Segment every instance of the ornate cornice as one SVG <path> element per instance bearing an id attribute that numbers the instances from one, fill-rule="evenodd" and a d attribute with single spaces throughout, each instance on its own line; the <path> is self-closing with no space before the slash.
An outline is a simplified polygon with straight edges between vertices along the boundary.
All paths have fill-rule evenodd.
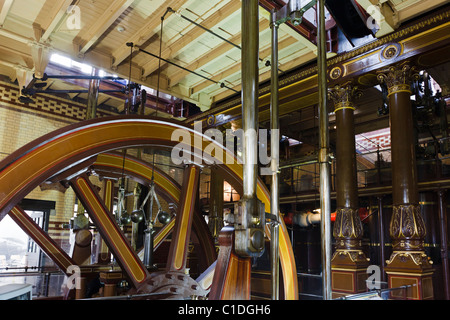
<path id="1" fill-rule="evenodd" d="M 343 62 L 352 59 L 386 45 L 415 34 L 447 21 L 450 19 L 450 9 L 446 9 L 446 10 L 408 26 L 358 48 L 338 55 L 326 61 L 328 66 L 328 67 L 341 64 Z M 280 90 L 289 85 L 317 74 L 317 64 L 308 68 L 298 71 L 293 74 L 284 77 L 280 76 L 279 84 Z M 203 119 L 212 114 L 223 112 L 229 108 L 237 106 L 241 103 L 241 97 L 236 97 L 236 98 L 229 100 L 198 115 L 189 118 L 185 121 L 191 122 Z M 270 84 L 259 87 L 259 97 L 270 93 Z M 389 48 L 385 50 L 386 58 L 390 57 L 391 51 Z"/>
<path id="2" fill-rule="evenodd" d="M 328 61 L 328 65 L 333 65 L 358 56 L 365 53 L 389 43 L 390 43 L 414 34 L 435 24 L 440 23 L 449 19 L 450 17 L 450 9 L 443 12 L 416 23 L 410 26 L 403 28 L 399 30 L 374 41 L 366 45 L 360 47 L 356 49 L 343 54 L 341 54 L 333 58 Z"/>

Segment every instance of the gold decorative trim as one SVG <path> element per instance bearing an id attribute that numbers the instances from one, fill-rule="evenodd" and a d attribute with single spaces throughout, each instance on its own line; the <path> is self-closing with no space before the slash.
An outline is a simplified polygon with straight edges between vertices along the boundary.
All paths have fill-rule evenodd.
<path id="1" fill-rule="evenodd" d="M 397 57 L 403 53 L 403 47 L 401 44 L 397 43 L 392 43 L 394 44 L 387 45 L 381 52 L 381 57 L 383 60 L 387 60 L 392 59 Z"/>
<path id="2" fill-rule="evenodd" d="M 354 111 L 355 109 L 356 111 L 355 107 L 353 107 L 349 105 L 345 106 L 343 106 L 338 108 L 334 110 L 334 114 L 335 113 L 338 111 L 346 109 L 350 109 Z"/>
<path id="3" fill-rule="evenodd" d="M 407 280 L 407 282 L 413 282 L 414 286 L 404 290 L 406 290 L 410 289 L 413 294 L 413 295 L 408 297 L 416 300 L 419 299 L 420 295 L 419 290 L 419 283 L 417 278 L 412 278 L 406 277 L 408 278 L 402 277 L 390 277 L 389 280 L 390 288 L 398 286 L 395 284 L 393 284 L 393 280 L 399 280 L 397 281 Z M 400 298 L 404 297 L 404 294 L 398 292 L 392 291 L 390 296 L 396 298 Z"/>
<path id="4" fill-rule="evenodd" d="M 421 251 L 423 248 L 424 239 L 426 234 L 425 224 L 422 216 L 420 212 L 420 205 L 411 204 L 409 205 L 394 205 L 389 229 L 393 244 L 393 249 L 408 250 L 416 250 Z"/>
<path id="5" fill-rule="evenodd" d="M 428 18 L 415 24 L 387 35 L 368 44 L 360 47 L 354 50 L 343 53 L 332 58 L 327 61 L 327 66 L 332 66 L 347 60 L 351 59 L 385 45 L 406 37 L 412 34 L 425 29 L 435 24 L 439 26 L 445 21 L 450 18 L 450 10 L 448 10 Z M 297 82 L 315 74 L 317 74 L 317 66 L 313 66 L 298 73 L 283 79 L 280 79 L 280 90 L 282 90 L 289 85 Z M 203 118 L 208 115 L 221 113 L 231 107 L 238 106 L 241 102 L 241 98 L 239 97 L 219 106 L 187 119 L 189 123 Z M 259 96 L 270 94 L 270 87 L 269 85 L 259 90 Z"/>
<path id="6" fill-rule="evenodd" d="M 365 262 L 370 261 L 370 259 L 366 257 L 363 251 L 361 250 L 355 250 L 341 249 L 337 249 L 334 253 L 331 260 L 333 261 L 334 259 L 339 257 L 346 256 L 349 258 L 352 263 Z"/>
<path id="7" fill-rule="evenodd" d="M 414 262 L 414 264 L 418 266 L 431 265 L 433 264 L 433 261 L 430 259 L 428 257 L 424 252 L 425 251 L 394 251 L 391 256 L 389 260 L 386 261 L 386 264 L 389 265 L 395 260 L 398 259 L 402 261 L 405 261 L 409 259 Z"/>
<path id="8" fill-rule="evenodd" d="M 329 73 L 331 79 L 335 80 L 342 76 L 343 72 L 342 68 L 339 66 L 335 66 L 337 67 L 332 68 L 330 72 Z"/>
<path id="9" fill-rule="evenodd" d="M 346 272 L 332 271 L 332 290 L 334 291 L 349 292 L 355 292 L 355 282 L 354 273 L 352 272 Z M 340 276 L 338 275 L 352 278 L 351 279 L 349 282 L 351 283 L 351 289 L 339 288 L 335 287 L 335 285 L 336 281 L 333 281 L 333 278 L 335 278 L 335 276 Z"/>

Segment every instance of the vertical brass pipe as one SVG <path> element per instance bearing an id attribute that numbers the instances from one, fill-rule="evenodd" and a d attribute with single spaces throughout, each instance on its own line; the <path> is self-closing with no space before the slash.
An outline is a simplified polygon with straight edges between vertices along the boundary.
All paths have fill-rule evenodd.
<path id="1" fill-rule="evenodd" d="M 208 225 L 212 235 L 214 239 L 218 238 L 220 230 L 222 229 L 224 225 L 223 221 L 224 195 L 224 179 L 222 175 L 218 172 L 212 171 L 211 174 L 210 184 L 209 205 L 209 218 Z"/>
<path id="2" fill-rule="evenodd" d="M 324 300 L 331 300 L 332 296 L 331 283 L 331 221 L 330 178 L 329 149 L 329 138 L 328 125 L 329 123 L 327 105 L 326 48 L 325 15 L 325 0 L 318 0 L 318 57 L 317 61 L 318 69 L 318 79 L 319 101 L 318 109 L 319 117 L 319 138 L 320 142 L 319 149 L 320 194 L 320 199 L 321 219 L 320 226 L 321 230 L 322 268 L 322 292 Z"/>
<path id="3" fill-rule="evenodd" d="M 271 142 L 270 146 L 271 150 L 271 165 L 272 173 L 270 205 L 272 214 L 276 216 L 276 220 L 271 227 L 271 267 L 272 289 L 272 300 L 279 300 L 279 228 L 278 224 L 279 220 L 279 171 L 278 167 L 279 151 L 279 119 L 278 96 L 278 25 L 276 22 L 276 14 L 274 10 L 271 13 L 272 20 L 271 22 L 272 40 L 271 47 L 272 51 L 271 58 L 271 102 L 270 106 L 271 118 Z"/>
<path id="4" fill-rule="evenodd" d="M 89 87 L 87 105 L 86 116 L 86 120 L 96 118 L 99 91 L 100 81 L 99 79 L 91 79 L 89 83 Z M 94 68 L 92 68 L 92 76 L 98 76 L 98 69 Z"/>
<path id="5" fill-rule="evenodd" d="M 242 76 L 242 114 L 243 112 L 242 122 L 244 133 L 243 160 L 243 199 L 254 199 L 256 196 L 257 174 L 258 167 L 257 163 L 258 147 L 257 137 L 258 123 L 258 86 L 259 72 L 258 68 L 259 56 L 258 52 L 259 50 L 259 4 L 257 0 L 242 0 Z"/>
<path id="6" fill-rule="evenodd" d="M 384 282 L 386 281 L 385 268 L 385 242 L 384 221 L 383 214 L 384 216 L 383 209 L 383 196 L 381 195 L 382 196 L 377 196 L 378 204 L 378 227 L 379 233 L 380 255 L 380 261 L 381 281 Z"/>
<path id="7" fill-rule="evenodd" d="M 446 208 L 446 201 L 445 196 L 446 192 L 443 190 L 438 190 L 439 202 L 439 213 L 441 240 L 441 249 L 442 271 L 444 283 L 444 291 L 446 300 L 450 300 L 450 281 L 448 253 L 447 215 Z"/>

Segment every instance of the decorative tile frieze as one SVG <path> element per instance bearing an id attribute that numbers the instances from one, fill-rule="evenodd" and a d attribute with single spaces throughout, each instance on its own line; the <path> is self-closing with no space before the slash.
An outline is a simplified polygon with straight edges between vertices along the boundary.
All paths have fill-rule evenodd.
<path id="1" fill-rule="evenodd" d="M 19 90 L 18 86 L 0 81 L 0 107 L 8 106 L 13 107 L 18 110 L 22 110 L 35 111 L 37 116 L 52 116 L 61 117 L 71 122 L 84 120 L 86 115 L 86 105 L 61 98 L 45 94 L 38 94 L 33 97 L 34 103 L 23 104 L 19 99 Z M 102 117 L 114 115 L 114 113 L 103 110 L 97 110 L 97 117 Z"/>

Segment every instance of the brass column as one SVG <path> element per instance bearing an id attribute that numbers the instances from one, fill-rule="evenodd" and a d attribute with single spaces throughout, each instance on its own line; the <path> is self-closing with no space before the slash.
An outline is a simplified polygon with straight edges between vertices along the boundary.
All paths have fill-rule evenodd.
<path id="1" fill-rule="evenodd" d="M 444 294 L 446 300 L 450 300 L 450 277 L 449 270 L 448 247 L 447 222 L 447 205 L 445 196 L 447 192 L 441 189 L 438 190 L 439 202 L 439 220 L 441 241 L 441 252 L 442 266 Z"/>
<path id="2" fill-rule="evenodd" d="M 362 95 L 357 87 L 348 82 L 342 85 L 337 85 L 329 90 L 329 97 L 334 103 L 336 119 L 336 198 L 337 210 L 333 233 L 336 240 L 336 249 L 331 261 L 332 269 L 332 280 L 333 298 L 366 291 L 366 285 L 368 260 L 362 250 L 362 243 L 363 229 L 359 214 L 355 141 L 354 118 L 354 99 Z"/>
<path id="3" fill-rule="evenodd" d="M 319 153 L 318 158 L 320 183 L 319 187 L 320 197 L 321 221 L 320 223 L 321 235 L 322 275 L 322 293 L 324 301 L 332 299 L 331 279 L 331 220 L 331 205 L 330 192 L 331 194 L 330 171 L 329 136 L 328 127 L 329 124 L 327 102 L 327 59 L 326 40 L 325 17 L 325 0 L 319 0 L 317 4 L 318 36 L 318 54 L 317 58 L 318 74 L 318 102 L 319 130 Z"/>
<path id="4" fill-rule="evenodd" d="M 424 221 L 420 211 L 417 181 L 417 173 L 413 126 L 412 108 L 410 99 L 411 93 L 411 82 L 418 77 L 418 71 L 407 61 L 400 64 L 378 71 L 378 80 L 388 87 L 391 139 L 392 177 L 393 203 L 393 211 L 389 229 L 392 241 L 393 251 L 384 271 L 388 274 L 388 283 L 390 288 L 398 287 L 404 285 L 414 285 L 407 292 L 407 299 L 433 299 L 432 273 L 433 275 L 432 263 L 424 251 L 424 240 L 426 233 Z M 391 298 L 403 298 L 404 294 L 401 290 L 391 291 Z"/>

